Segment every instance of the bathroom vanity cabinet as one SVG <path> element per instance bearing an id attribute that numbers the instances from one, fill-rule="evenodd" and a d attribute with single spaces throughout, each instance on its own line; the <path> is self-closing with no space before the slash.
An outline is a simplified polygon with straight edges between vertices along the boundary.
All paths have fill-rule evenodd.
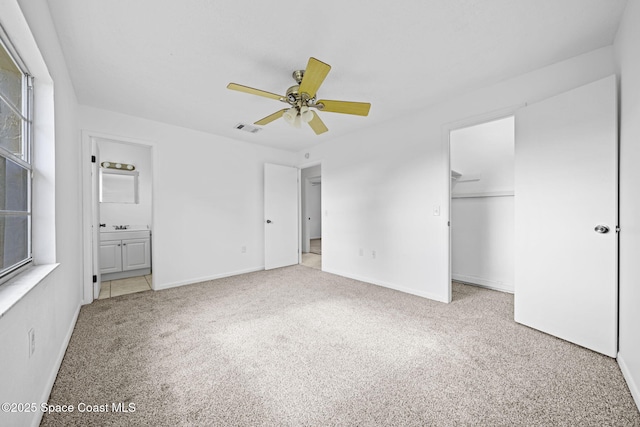
<path id="1" fill-rule="evenodd" d="M 101 280 L 113 280 L 150 274 L 151 270 L 151 238 L 149 230 L 142 230 L 138 231 L 127 231 L 105 232 L 101 233 L 100 250 L 100 266 Z"/>

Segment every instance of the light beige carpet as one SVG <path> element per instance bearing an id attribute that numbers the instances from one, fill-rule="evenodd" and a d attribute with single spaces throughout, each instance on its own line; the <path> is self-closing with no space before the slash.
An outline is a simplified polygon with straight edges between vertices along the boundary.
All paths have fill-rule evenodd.
<path id="1" fill-rule="evenodd" d="M 447 305 L 299 266 L 280 269 L 253 273 L 170 290 L 132 294 L 99 301 L 83 307 L 50 398 L 49 404 L 108 404 L 120 402 L 136 404 L 134 413 L 70 413 L 45 415 L 42 425 L 190 426 L 194 425 L 273 426 L 379 425 L 398 426 L 561 426 L 640 426 L 640 416 L 614 360 L 514 323 L 512 295 L 463 285 L 454 285 L 454 301 Z"/>

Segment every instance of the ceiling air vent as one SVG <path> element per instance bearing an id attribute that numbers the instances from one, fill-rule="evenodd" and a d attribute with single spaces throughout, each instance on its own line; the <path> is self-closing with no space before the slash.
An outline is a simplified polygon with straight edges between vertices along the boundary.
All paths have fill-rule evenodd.
<path id="1" fill-rule="evenodd" d="M 244 131 L 251 133 L 257 133 L 262 129 L 258 127 L 246 124 L 240 123 L 235 126 L 236 129 Z"/>

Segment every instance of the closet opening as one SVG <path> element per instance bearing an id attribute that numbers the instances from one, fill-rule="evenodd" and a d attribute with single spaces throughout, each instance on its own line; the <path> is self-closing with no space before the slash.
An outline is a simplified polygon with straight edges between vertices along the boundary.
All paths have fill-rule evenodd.
<path id="1" fill-rule="evenodd" d="M 514 180 L 515 116 L 510 116 L 450 131 L 450 170 L 451 174 L 450 197 L 450 225 L 451 269 L 452 289 L 457 282 L 506 292 L 514 293 Z"/>

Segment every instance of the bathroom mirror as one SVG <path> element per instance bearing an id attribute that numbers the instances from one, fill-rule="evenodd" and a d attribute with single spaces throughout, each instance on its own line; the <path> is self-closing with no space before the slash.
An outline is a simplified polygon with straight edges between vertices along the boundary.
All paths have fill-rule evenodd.
<path id="1" fill-rule="evenodd" d="M 128 203 L 139 204 L 138 189 L 138 171 L 126 171 L 101 168 L 99 184 L 100 202 L 105 203 Z"/>

